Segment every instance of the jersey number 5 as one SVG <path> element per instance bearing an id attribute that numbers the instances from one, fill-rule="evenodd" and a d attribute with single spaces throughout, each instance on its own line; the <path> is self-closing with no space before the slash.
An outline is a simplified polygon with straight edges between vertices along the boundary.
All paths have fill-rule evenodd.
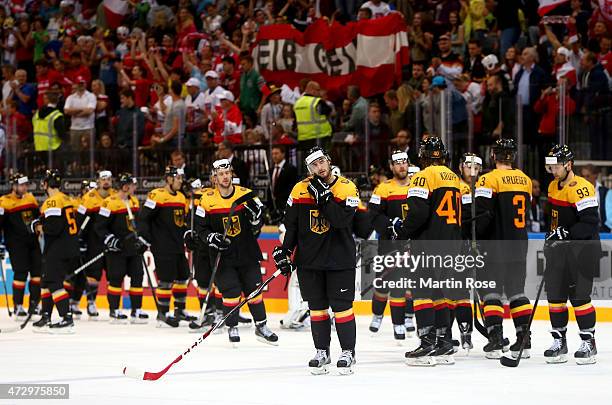
<path id="1" fill-rule="evenodd" d="M 444 194 L 438 207 L 436 210 L 436 214 L 440 217 L 446 217 L 446 224 L 461 224 L 461 195 L 458 191 L 448 190 Z"/>
<path id="2" fill-rule="evenodd" d="M 66 207 L 65 215 L 69 226 L 68 229 L 70 235 L 75 235 L 78 231 L 77 223 L 76 218 L 75 212 L 73 207 Z"/>
<path id="3" fill-rule="evenodd" d="M 513 197 L 512 202 L 515 207 L 516 207 L 517 211 L 517 215 L 514 219 L 514 224 L 516 228 L 521 229 L 525 227 L 526 199 L 524 195 L 517 194 Z"/>

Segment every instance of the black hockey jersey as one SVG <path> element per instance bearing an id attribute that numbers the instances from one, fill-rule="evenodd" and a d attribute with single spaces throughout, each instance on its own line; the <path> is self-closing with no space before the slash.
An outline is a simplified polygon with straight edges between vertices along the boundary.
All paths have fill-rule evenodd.
<path id="1" fill-rule="evenodd" d="M 432 165 L 417 173 L 412 177 L 408 192 L 408 210 L 409 214 L 403 224 L 402 231 L 409 239 L 430 240 L 461 240 L 462 201 L 459 177 L 446 166 Z"/>
<path id="2" fill-rule="evenodd" d="M 333 194 L 333 199 L 320 208 L 307 190 L 311 178 L 301 181 L 294 186 L 288 199 L 284 223 L 286 231 L 282 247 L 292 251 L 297 247 L 295 262 L 299 270 L 343 270 L 355 268 L 356 262 L 356 248 L 352 233 L 354 217 L 360 201 L 358 195 L 357 187 L 349 180 L 339 175 L 329 187 Z"/>
<path id="3" fill-rule="evenodd" d="M 42 204 L 41 213 L 44 237 L 44 254 L 58 258 L 73 258 L 79 256 L 78 229 L 76 214 L 76 209 L 71 198 L 62 192 L 58 192 L 50 197 Z"/>
<path id="4" fill-rule="evenodd" d="M 81 230 L 79 236 L 82 239 L 86 241 L 90 252 L 97 252 L 102 251 L 104 247 L 102 239 L 100 239 L 94 229 L 94 223 L 98 216 L 98 213 L 104 201 L 104 197 L 102 197 L 97 189 L 93 189 L 80 198 L 80 205 L 78 205 L 77 213 L 77 218 L 78 224 Z M 82 227 L 86 217 L 90 217 L 89 221 L 85 227 Z M 111 189 L 109 193 L 109 196 L 115 195 L 116 191 Z"/>
<path id="5" fill-rule="evenodd" d="M 594 186 L 584 178 L 579 176 L 575 176 L 565 187 L 560 187 L 558 180 L 553 180 L 550 184 L 548 190 L 548 200 L 551 206 L 551 223 L 550 230 L 553 230 L 560 226 L 565 227 L 570 233 L 570 238 L 574 240 L 599 240 L 599 224 L 598 201 L 595 191 Z"/>
<path id="6" fill-rule="evenodd" d="M 150 192 L 140 212 L 137 223 L 138 233 L 151 244 L 151 249 L 154 254 L 162 253 L 171 254 L 180 254 L 184 253 L 184 244 L 183 240 L 184 234 L 187 229 L 186 219 L 186 215 L 188 211 L 188 203 L 185 197 L 181 192 L 171 193 L 166 188 L 159 188 Z"/>
<path id="7" fill-rule="evenodd" d="M 368 204 L 368 208 L 372 218 L 373 225 L 381 240 L 389 240 L 391 237 L 389 230 L 390 220 L 399 217 L 402 221 L 406 219 L 408 212 L 408 198 L 407 196 L 409 185 L 402 186 L 394 179 L 390 179 L 380 184 L 375 188 Z"/>
<path id="8" fill-rule="evenodd" d="M 229 214 L 232 203 L 237 199 L 250 192 L 250 189 L 239 186 L 234 186 L 234 190 L 229 196 L 223 197 L 216 188 L 210 189 L 202 195 L 197 205 L 196 211 L 195 228 L 201 240 L 206 241 L 206 237 L 212 232 L 223 234 L 227 227 L 227 237 L 232 241 L 228 250 L 222 252 L 222 259 L 225 263 L 233 265 L 246 265 L 263 260 L 262 253 L 256 238 L 251 229 L 251 225 L 246 213 L 245 204 L 242 204 L 235 208 L 233 215 L 229 219 Z"/>
<path id="9" fill-rule="evenodd" d="M 531 202 L 532 183 L 530 178 L 518 169 L 495 169 L 480 177 L 477 183 L 475 194 L 478 219 L 476 225 L 478 239 L 489 240 L 527 240 L 526 214 Z"/>
<path id="10" fill-rule="evenodd" d="M 31 193 L 27 193 L 20 198 L 16 194 L 12 192 L 0 198 L 0 225 L 4 235 L 5 244 L 10 254 L 18 249 L 31 249 L 36 248 L 37 242 L 36 236 L 30 230 L 30 225 L 32 221 L 38 218 L 40 214 L 38 204 L 35 198 Z"/>
<path id="11" fill-rule="evenodd" d="M 107 236 L 111 234 L 121 239 L 121 244 L 122 250 L 120 254 L 126 256 L 132 256 L 137 254 L 134 244 L 136 239 L 133 233 L 137 231 L 134 227 L 135 219 L 139 212 L 139 203 L 136 197 L 132 196 L 126 201 L 122 200 L 118 194 L 105 198 L 99 210 L 98 215 L 94 224 L 94 229 L 99 239 L 103 241 Z M 130 220 L 127 207 L 128 200 L 131 213 L 135 217 Z"/>

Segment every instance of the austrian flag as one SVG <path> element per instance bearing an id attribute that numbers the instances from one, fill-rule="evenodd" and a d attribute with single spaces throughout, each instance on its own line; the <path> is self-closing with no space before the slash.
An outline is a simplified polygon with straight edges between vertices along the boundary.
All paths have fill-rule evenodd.
<path id="1" fill-rule="evenodd" d="M 399 13 L 393 13 L 382 18 L 348 23 L 344 25 L 335 22 L 331 25 L 323 19 L 317 20 L 302 33 L 289 24 L 278 24 L 262 26 L 259 32 L 252 53 L 256 66 L 267 81 L 280 83 L 295 87 L 305 77 L 315 80 L 333 96 L 339 95 L 351 84 L 360 85 L 361 95 L 368 96 L 383 93 L 401 80 L 402 67 L 408 63 L 408 45 L 407 28 L 403 18 Z"/>
<path id="2" fill-rule="evenodd" d="M 128 8 L 129 4 L 127 0 L 103 0 L 103 5 L 104 13 L 106 18 L 106 22 L 109 28 L 114 29 L 120 26 L 124 17 L 128 12 Z"/>
<path id="3" fill-rule="evenodd" d="M 540 16 L 544 16 L 545 15 L 560 5 L 568 2 L 571 0 L 539 0 L 539 7 L 538 12 Z"/>

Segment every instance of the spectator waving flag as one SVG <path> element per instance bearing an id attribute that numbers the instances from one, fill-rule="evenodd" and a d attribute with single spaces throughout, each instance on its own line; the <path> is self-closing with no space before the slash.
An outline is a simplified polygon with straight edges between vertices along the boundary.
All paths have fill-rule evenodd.
<path id="1" fill-rule="evenodd" d="M 107 25 L 109 28 L 114 29 L 120 26 L 124 17 L 128 12 L 128 8 L 129 4 L 127 0 L 104 0 L 103 3 L 104 12 L 106 19 Z"/>
<path id="2" fill-rule="evenodd" d="M 538 12 L 540 16 L 544 16 L 545 15 L 560 5 L 569 2 L 569 0 L 539 0 L 539 7 Z"/>

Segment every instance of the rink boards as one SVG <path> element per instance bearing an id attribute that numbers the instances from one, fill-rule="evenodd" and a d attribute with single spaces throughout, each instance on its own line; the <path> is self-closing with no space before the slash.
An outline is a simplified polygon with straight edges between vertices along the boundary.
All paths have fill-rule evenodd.
<path id="1" fill-rule="evenodd" d="M 593 303 L 597 308 L 597 321 L 612 322 L 612 234 L 601 234 L 604 256 L 600 262 L 600 278 L 596 280 L 593 297 Z M 282 313 L 287 311 L 288 304 L 284 277 L 272 281 L 264 295 L 266 307 L 269 312 Z M 543 264 L 541 248 L 534 249 L 530 248 L 527 259 L 528 264 L 525 291 L 528 297 L 534 297 L 542 272 Z M 279 244 L 277 232 L 263 232 L 258 239 L 264 259 L 261 263 L 262 278 L 270 275 L 275 271 L 271 256 L 272 250 Z M 10 304 L 12 307 L 12 282 L 13 276 L 9 256 L 2 262 L 5 275 Z M 357 295 L 354 307 L 355 314 L 366 315 L 371 314 L 371 304 L 369 300 L 363 300 Z M 199 308 L 194 285 L 189 284 L 187 309 L 195 310 Z M 106 282 L 101 282 L 97 302 L 98 308 L 108 308 L 106 296 Z M 150 290 L 146 288 L 144 293 L 143 308 L 149 310 L 155 310 L 155 304 Z M 540 304 L 536 313 L 535 319 L 548 320 L 548 311 L 545 305 Z M 356 291 L 360 291 L 370 283 L 368 279 L 361 280 L 362 275 L 357 271 Z M 543 244 L 543 234 L 534 233 L 529 235 L 531 245 Z M 147 252 L 146 256 L 150 271 L 154 270 L 155 265 L 151 254 Z M 124 292 L 123 303 L 124 308 L 130 308 L 130 298 Z M 0 307 L 6 306 L 4 297 L 0 297 Z M 4 295 L 4 285 L 0 284 L 0 294 Z M 127 279 L 123 289 L 127 291 L 129 279 Z M 509 308 L 505 305 L 506 317 L 509 317 Z M 81 305 L 85 306 L 85 300 L 81 300 Z M 573 319 L 573 310 L 569 315 Z M 147 280 L 145 276 L 145 286 L 147 286 Z M 385 310 L 388 314 L 389 307 Z"/>

